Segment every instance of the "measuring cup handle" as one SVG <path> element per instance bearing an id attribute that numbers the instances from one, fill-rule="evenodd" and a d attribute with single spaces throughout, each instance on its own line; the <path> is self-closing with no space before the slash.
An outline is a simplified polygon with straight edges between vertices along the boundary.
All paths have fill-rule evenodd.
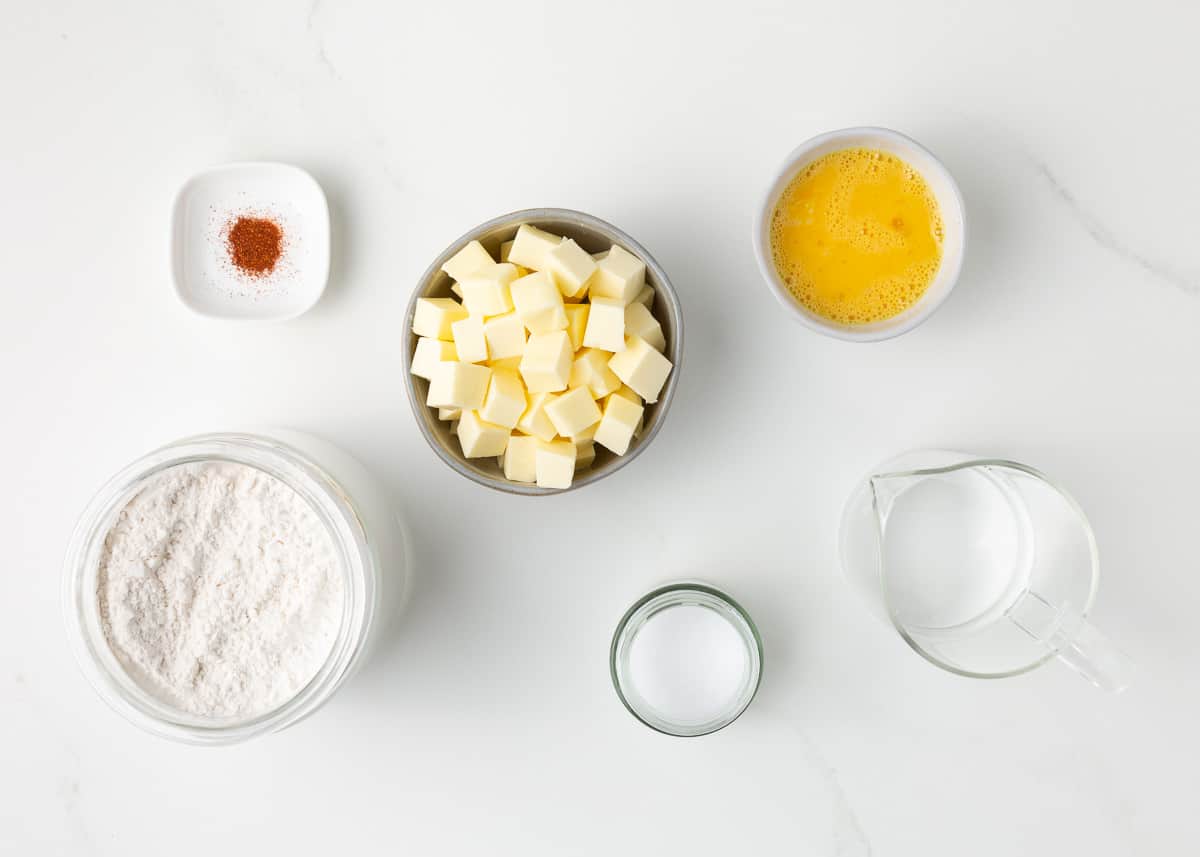
<path id="1" fill-rule="evenodd" d="M 1058 657 L 1073 669 L 1099 688 L 1114 693 L 1119 693 L 1127 688 L 1133 663 L 1089 622 L 1084 621 L 1073 636 L 1058 649 Z"/>

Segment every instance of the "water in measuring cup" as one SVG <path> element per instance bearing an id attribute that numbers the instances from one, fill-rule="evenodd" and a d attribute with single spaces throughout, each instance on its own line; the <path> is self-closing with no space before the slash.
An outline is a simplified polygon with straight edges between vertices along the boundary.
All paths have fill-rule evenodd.
<path id="1" fill-rule="evenodd" d="M 888 599 L 899 619 L 909 628 L 926 632 L 968 633 L 996 620 L 1018 600 L 1027 587 L 1031 569 L 1032 539 L 1028 516 L 1020 496 L 1004 476 L 989 468 L 979 467 L 908 479 L 901 477 L 877 479 L 876 491 L 894 491 L 883 531 L 883 560 Z"/>

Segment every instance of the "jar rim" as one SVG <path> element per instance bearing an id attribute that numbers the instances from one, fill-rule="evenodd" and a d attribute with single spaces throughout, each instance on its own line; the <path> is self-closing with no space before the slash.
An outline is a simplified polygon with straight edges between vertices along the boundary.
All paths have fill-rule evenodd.
<path id="1" fill-rule="evenodd" d="M 161 737 L 192 744 L 232 744 L 291 726 L 319 708 L 343 682 L 376 617 L 378 562 L 355 504 L 337 480 L 303 451 L 264 433 L 225 432 L 185 437 L 143 455 L 113 475 L 92 497 L 75 525 L 63 565 L 62 608 L 72 654 L 94 690 L 112 708 L 135 725 Z M 292 489 L 310 506 L 333 543 L 345 594 L 338 631 L 327 656 L 312 678 L 289 698 L 273 708 L 247 717 L 213 718 L 190 714 L 162 701 L 137 684 L 116 658 L 103 633 L 95 590 L 101 548 L 116 516 L 136 493 L 161 472 L 177 466 L 210 461 L 248 465 L 276 478 Z"/>

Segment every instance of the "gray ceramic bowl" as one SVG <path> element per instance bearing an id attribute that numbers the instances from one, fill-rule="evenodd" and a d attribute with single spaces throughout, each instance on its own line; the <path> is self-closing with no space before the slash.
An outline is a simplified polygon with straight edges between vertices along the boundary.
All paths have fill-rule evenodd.
<path id="1" fill-rule="evenodd" d="M 667 343 L 665 353 L 674 366 L 656 404 L 646 406 L 644 428 L 640 438 L 636 438 L 624 456 L 617 456 L 597 444 L 595 461 L 591 467 L 578 472 L 569 491 L 596 482 L 628 464 L 649 446 L 664 422 L 678 382 L 683 352 L 682 318 L 678 299 L 665 273 L 645 248 L 619 229 L 590 215 L 566 209 L 541 208 L 512 212 L 484 223 L 458 238 L 436 258 L 422 276 L 409 303 L 403 325 L 404 376 L 407 393 L 422 434 L 439 457 L 456 472 L 480 484 L 495 489 L 521 495 L 557 494 L 562 491 L 506 480 L 495 458 L 465 459 L 456 436 L 449 432 L 449 424 L 437 418 L 437 409 L 426 406 L 429 382 L 410 373 L 417 340 L 411 328 L 418 297 L 452 297 L 450 277 L 440 269 L 444 262 L 471 240 L 477 240 L 497 258 L 500 244 L 513 238 L 522 222 L 575 240 L 583 249 L 593 253 L 606 250 L 615 242 L 643 260 L 647 267 L 646 279 L 656 292 L 652 309 L 662 326 Z"/>

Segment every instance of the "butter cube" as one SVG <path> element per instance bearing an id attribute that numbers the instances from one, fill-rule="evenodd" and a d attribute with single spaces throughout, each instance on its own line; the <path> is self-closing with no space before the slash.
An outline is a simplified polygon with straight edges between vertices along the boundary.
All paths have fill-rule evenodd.
<path id="1" fill-rule="evenodd" d="M 536 437 L 521 435 L 512 435 L 509 440 L 507 448 L 505 452 L 502 465 L 505 478 L 514 481 L 532 483 L 536 481 L 536 452 L 541 441 Z"/>
<path id="2" fill-rule="evenodd" d="M 597 263 L 607 255 L 609 250 L 603 251 L 591 254 L 594 261 L 598 262 Z"/>
<path id="3" fill-rule="evenodd" d="M 590 309 L 589 304 L 566 304 L 564 308 L 568 320 L 567 331 L 571 341 L 573 349 L 577 351 L 582 347 L 583 338 Z"/>
<path id="4" fill-rule="evenodd" d="M 509 250 L 508 261 L 541 272 L 546 266 L 546 254 L 561 242 L 562 238 L 532 226 L 521 224 Z"/>
<path id="5" fill-rule="evenodd" d="M 655 296 L 655 291 L 653 287 L 649 285 L 646 285 L 635 299 L 635 301 L 644 305 L 649 309 L 652 309 Z"/>
<path id="6" fill-rule="evenodd" d="M 672 363 L 644 340 L 635 336 L 627 337 L 625 350 L 615 354 L 609 361 L 609 368 L 627 385 L 647 403 L 657 402 L 659 394 L 672 368 Z"/>
<path id="7" fill-rule="evenodd" d="M 594 436 L 594 442 L 602 445 L 618 455 L 625 455 L 644 411 L 643 405 L 633 403 L 620 395 L 612 395 L 607 400 L 602 418 Z"/>
<path id="8" fill-rule="evenodd" d="M 567 326 L 567 319 L 561 293 L 549 273 L 537 272 L 515 280 L 510 288 L 513 303 L 519 317 L 532 334 L 548 333 L 553 331 L 564 330 Z"/>
<path id="9" fill-rule="evenodd" d="M 457 282 L 452 282 L 450 288 L 451 292 L 462 301 L 463 293 L 461 288 Z"/>
<path id="10" fill-rule="evenodd" d="M 514 243 L 514 241 L 510 240 L 501 243 L 499 250 L 499 257 L 501 262 L 508 262 L 510 250 Z"/>
<path id="11" fill-rule="evenodd" d="M 414 353 L 411 366 L 411 373 L 428 381 L 431 377 L 434 364 L 445 361 L 454 361 L 458 359 L 454 343 L 426 337 L 419 337 Z"/>
<path id="12" fill-rule="evenodd" d="M 483 403 L 492 370 L 486 367 L 464 362 L 443 362 L 436 365 L 432 373 L 427 401 L 429 407 L 444 407 L 471 410 L 478 409 Z"/>
<path id="13" fill-rule="evenodd" d="M 640 405 L 644 404 L 641 397 L 629 387 L 623 384 L 613 391 L 613 394 L 623 397 L 635 404 Z"/>
<path id="14" fill-rule="evenodd" d="M 664 334 L 661 325 L 646 306 L 636 301 L 625 307 L 625 334 L 640 337 L 661 353 L 665 351 L 666 343 Z"/>
<path id="15" fill-rule="evenodd" d="M 518 421 L 517 428 L 528 435 L 531 435 L 543 441 L 549 441 L 555 439 L 556 431 L 545 411 L 546 405 L 553 402 L 557 395 L 550 393 L 542 393 L 529 396 L 529 405 Z"/>
<path id="16" fill-rule="evenodd" d="M 580 433 L 601 420 L 601 412 L 588 390 L 582 387 L 571 390 L 559 396 L 552 402 L 546 405 L 545 410 L 558 434 L 564 437 L 571 437 Z"/>
<path id="17" fill-rule="evenodd" d="M 500 359 L 493 359 L 487 364 L 493 371 L 504 370 L 515 372 L 519 374 L 519 369 L 521 357 L 514 356 Z"/>
<path id="18" fill-rule="evenodd" d="M 575 468 L 577 472 L 582 469 L 589 467 L 593 464 L 595 457 L 595 450 L 594 443 L 588 439 L 588 441 L 576 442 L 576 459 Z"/>
<path id="19" fill-rule="evenodd" d="M 641 406 L 643 403 L 640 396 L 627 386 L 623 385 L 611 395 L 620 396 L 637 405 Z M 645 412 L 643 408 L 642 416 L 634 430 L 633 434 L 635 438 L 640 438 L 643 430 L 645 419 Z"/>
<path id="20" fill-rule="evenodd" d="M 462 413 L 461 409 L 451 408 L 438 408 L 438 416 L 440 420 L 447 421 L 454 421 L 459 419 Z"/>
<path id="21" fill-rule="evenodd" d="M 615 299 L 598 297 L 593 293 L 583 341 L 585 347 L 602 349 L 611 352 L 618 352 L 625 348 L 625 303 Z"/>
<path id="22" fill-rule="evenodd" d="M 479 410 L 479 417 L 487 422 L 513 430 L 527 407 L 525 389 L 518 375 L 514 372 L 493 370 L 490 382 L 483 405 Z"/>
<path id="23" fill-rule="evenodd" d="M 601 399 L 613 392 L 621 386 L 621 381 L 611 370 L 608 365 L 611 355 L 599 349 L 586 349 L 574 359 L 568 382 L 569 387 L 587 387 L 594 399 Z"/>
<path id="24" fill-rule="evenodd" d="M 451 328 L 452 323 L 467 317 L 467 310 L 460 304 L 451 298 L 421 298 L 417 300 L 412 327 L 413 332 L 420 336 L 449 341 L 453 340 Z"/>
<path id="25" fill-rule="evenodd" d="M 567 389 L 572 363 L 572 350 L 568 334 L 562 330 L 549 333 L 531 335 L 527 341 L 526 348 L 520 364 L 520 372 L 529 393 L 556 392 Z"/>
<path id="26" fill-rule="evenodd" d="M 471 315 L 464 319 L 454 322 L 451 326 L 459 361 L 469 363 L 478 363 L 488 361 L 488 349 L 484 331 L 484 321 L 482 316 Z"/>
<path id="27" fill-rule="evenodd" d="M 569 440 L 540 443 L 535 453 L 536 482 L 539 487 L 561 489 L 569 488 L 574 476 L 577 451 L 575 444 Z"/>
<path id="28" fill-rule="evenodd" d="M 563 239 L 558 245 L 552 248 L 545 254 L 547 271 L 551 273 L 556 284 L 565 297 L 581 297 L 586 291 L 588 282 L 596 270 L 596 261 L 572 239 Z"/>
<path id="29" fill-rule="evenodd" d="M 526 345 L 526 328 L 514 311 L 488 318 L 484 323 L 484 333 L 488 348 L 488 352 L 493 362 L 509 358 L 518 358 L 524 353 Z"/>
<path id="30" fill-rule="evenodd" d="M 458 424 L 458 435 L 464 456 L 468 458 L 476 458 L 497 456 L 505 452 L 511 432 L 502 426 L 495 425 L 481 419 L 475 410 L 464 410 Z"/>
<path id="31" fill-rule="evenodd" d="M 509 312 L 513 307 L 509 289 L 512 282 L 519 278 L 516 265 L 501 263 L 465 276 L 458 283 L 462 291 L 464 304 L 470 314 L 489 317 Z"/>
<path id="32" fill-rule="evenodd" d="M 469 243 L 461 249 L 442 265 L 442 270 L 455 280 L 460 281 L 466 276 L 479 270 L 493 266 L 495 262 L 486 249 L 476 240 Z"/>
<path id="33" fill-rule="evenodd" d="M 617 245 L 613 245 L 608 254 L 597 263 L 597 270 L 589 286 L 590 294 L 594 297 L 602 297 L 619 301 L 622 306 L 629 304 L 640 294 L 645 284 L 646 265 L 635 256 Z"/>
<path id="34" fill-rule="evenodd" d="M 578 446 L 585 442 L 593 440 L 594 436 L 600 422 L 597 422 L 575 434 L 570 438 Z"/>

